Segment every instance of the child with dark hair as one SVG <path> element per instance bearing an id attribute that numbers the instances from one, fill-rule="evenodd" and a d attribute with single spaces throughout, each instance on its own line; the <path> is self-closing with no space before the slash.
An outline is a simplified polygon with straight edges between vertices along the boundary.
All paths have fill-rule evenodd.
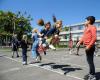
<path id="1" fill-rule="evenodd" d="M 47 48 L 48 45 L 46 41 L 45 37 L 47 33 L 50 29 L 51 28 L 51 24 L 52 23 L 49 22 L 45 23 L 44 27 L 45 26 L 40 32 L 40 33 L 42 40 L 42 45 L 45 45 L 45 48 Z M 45 56 L 46 54 L 46 50 L 44 52 Z"/>
<path id="2" fill-rule="evenodd" d="M 16 33 L 14 36 L 13 34 L 12 41 L 12 58 L 14 58 L 14 53 L 16 52 L 17 57 L 19 57 L 18 50 L 18 45 L 19 45 Z"/>
<path id="3" fill-rule="evenodd" d="M 96 30 L 97 32 L 96 26 L 93 25 L 95 21 L 95 17 L 93 16 L 89 16 L 86 18 L 85 27 L 85 28 L 83 36 L 79 42 L 77 44 L 78 47 L 82 42 L 85 46 L 85 50 L 86 54 L 87 62 L 89 66 L 89 74 L 84 77 L 84 79 L 89 80 L 96 80 L 95 73 L 95 68 L 94 61 L 93 57 L 94 57 L 95 46 L 96 38 L 97 38 L 96 33 L 97 35 Z"/>
<path id="4" fill-rule="evenodd" d="M 60 20 L 56 21 L 55 25 L 53 26 L 55 27 L 53 27 L 48 31 L 46 35 L 47 39 L 48 44 L 49 42 L 49 47 L 52 49 L 56 50 L 56 49 L 53 45 L 52 43 L 53 39 L 53 38 L 58 39 L 59 38 L 59 34 L 61 30 L 62 26 L 62 22 L 63 21 Z"/>

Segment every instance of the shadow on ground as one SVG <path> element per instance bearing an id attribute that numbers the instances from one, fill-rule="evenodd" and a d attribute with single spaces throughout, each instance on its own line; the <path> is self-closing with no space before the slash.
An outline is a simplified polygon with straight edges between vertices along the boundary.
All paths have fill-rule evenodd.
<path id="1" fill-rule="evenodd" d="M 62 69 L 60 70 L 64 71 L 64 75 L 65 75 L 70 72 L 78 70 L 83 70 L 80 68 L 74 68 L 70 66 L 72 65 L 57 65 L 56 63 L 50 62 L 52 63 L 45 63 L 38 66 L 51 66 L 52 69 Z"/>
<path id="2" fill-rule="evenodd" d="M 69 65 L 51 65 L 51 68 L 56 69 L 60 69 L 71 66 Z"/>
<path id="3" fill-rule="evenodd" d="M 51 65 L 51 68 L 56 69 L 62 69 L 60 70 L 64 71 L 64 75 L 65 75 L 70 72 L 78 70 L 83 70 L 80 68 L 74 68 L 69 65 Z"/>
<path id="4" fill-rule="evenodd" d="M 64 75 L 65 75 L 70 72 L 72 72 L 78 70 L 83 70 L 80 68 L 76 68 L 71 67 L 67 68 L 62 68 L 63 72 L 64 70 Z"/>

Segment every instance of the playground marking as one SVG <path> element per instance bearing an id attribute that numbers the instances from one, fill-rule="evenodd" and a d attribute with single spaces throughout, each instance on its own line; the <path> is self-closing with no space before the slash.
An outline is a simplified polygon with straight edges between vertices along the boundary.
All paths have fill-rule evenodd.
<path id="1" fill-rule="evenodd" d="M 34 64 L 30 64 L 24 68 L 29 68 L 34 66 L 35 67 L 36 67 L 47 70 L 52 72 L 57 73 L 61 75 L 64 75 L 64 73 L 59 71 L 54 70 L 48 66 L 40 66 L 41 63 L 38 63 Z M 3 73 L 11 71 L 20 70 L 22 68 L 13 68 L 6 71 L 3 71 Z M 67 74 L 66 76 L 78 79 L 79 80 L 84 80 L 84 79 L 74 76 Z M 20 61 L 15 59 L 5 56 L 4 57 L 11 60 L 12 60 L 16 62 L 23 63 Z"/>

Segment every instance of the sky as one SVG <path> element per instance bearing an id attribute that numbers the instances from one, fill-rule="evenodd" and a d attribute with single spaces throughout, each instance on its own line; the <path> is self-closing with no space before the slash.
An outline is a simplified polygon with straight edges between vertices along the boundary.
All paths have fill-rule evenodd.
<path id="1" fill-rule="evenodd" d="M 80 23 L 84 22 L 86 17 L 89 16 L 95 16 L 97 20 L 100 20 L 100 0 L 0 0 L 0 10 L 9 11 L 13 11 L 11 12 L 17 13 L 19 11 L 24 14 L 24 12 L 28 13 L 25 15 L 31 15 L 31 16 L 33 19 L 33 21 L 31 21 L 32 28 L 33 27 L 41 28 L 37 25 L 37 20 L 40 20 L 38 19 L 43 18 L 45 22 L 46 22 L 50 21 L 53 25 L 52 16 L 54 14 L 58 20 L 62 20 L 63 21 L 63 25 L 69 25 L 73 24 Z"/>

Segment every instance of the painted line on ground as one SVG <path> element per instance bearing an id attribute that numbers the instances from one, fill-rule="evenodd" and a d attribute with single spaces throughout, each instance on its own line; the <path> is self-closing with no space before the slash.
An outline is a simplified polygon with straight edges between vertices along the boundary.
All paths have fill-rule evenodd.
<path id="1" fill-rule="evenodd" d="M 61 75 L 65 75 L 63 74 L 65 73 L 57 71 L 46 67 L 44 67 L 38 66 L 41 64 L 36 65 L 38 64 L 28 64 L 30 65 L 25 67 L 27 68 L 32 67 L 34 67 L 32 66 L 44 69 L 52 72 L 57 73 Z M 6 58 L 17 62 L 22 63 L 21 61 L 15 59 L 5 56 L 4 57 Z M 84 79 L 74 76 L 70 75 L 66 75 L 66 76 L 74 78 L 80 80 L 84 80 Z M 20 70 L 20 68 L 18 69 L 14 69 L 16 70 Z M 15 70 L 11 70 L 9 71 L 13 71 Z"/>

